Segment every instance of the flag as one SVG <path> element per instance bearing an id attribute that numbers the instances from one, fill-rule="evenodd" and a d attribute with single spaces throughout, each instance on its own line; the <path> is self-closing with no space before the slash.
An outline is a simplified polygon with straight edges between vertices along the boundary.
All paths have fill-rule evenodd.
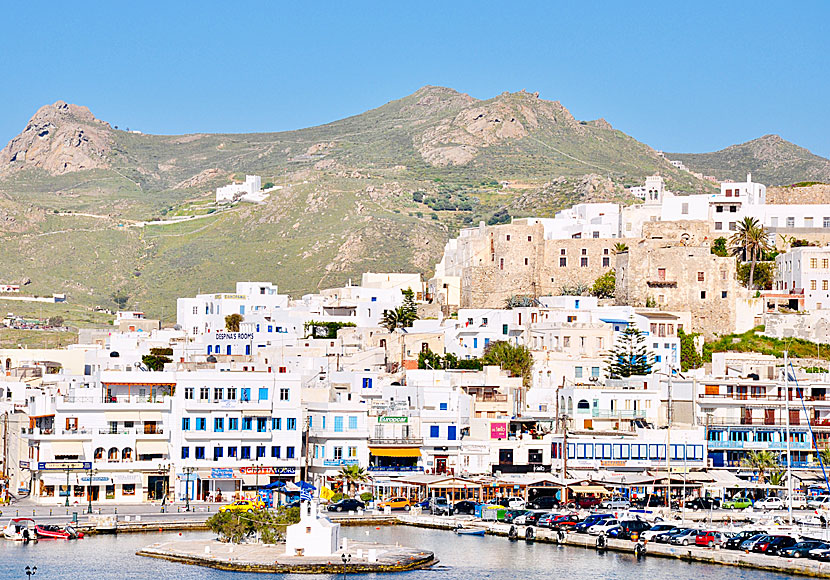
<path id="1" fill-rule="evenodd" d="M 310 490 L 305 489 L 301 491 L 300 496 L 300 500 L 303 501 L 311 501 L 312 499 L 312 494 Z"/>
<path id="2" fill-rule="evenodd" d="M 331 499 L 335 494 L 333 490 L 327 487 L 323 486 L 320 490 L 319 495 L 320 499 L 327 500 L 327 501 Z"/>

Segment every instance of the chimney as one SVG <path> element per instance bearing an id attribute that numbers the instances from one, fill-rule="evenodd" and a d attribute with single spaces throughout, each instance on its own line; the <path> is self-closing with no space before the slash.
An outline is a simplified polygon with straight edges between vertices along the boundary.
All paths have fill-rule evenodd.
<path id="1" fill-rule="evenodd" d="M 746 178 L 747 183 L 752 183 L 751 174 L 752 173 L 747 173 L 747 180 Z"/>

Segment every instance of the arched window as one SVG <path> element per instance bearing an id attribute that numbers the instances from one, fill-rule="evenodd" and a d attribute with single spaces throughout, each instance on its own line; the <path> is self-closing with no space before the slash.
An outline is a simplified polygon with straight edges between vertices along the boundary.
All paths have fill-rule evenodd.
<path id="1" fill-rule="evenodd" d="M 570 397 L 568 397 L 567 411 L 569 415 L 573 413 L 573 399 Z"/>
<path id="2" fill-rule="evenodd" d="M 122 460 L 125 461 L 132 461 L 132 449 L 128 447 L 127 447 L 122 450 Z"/>
<path id="3" fill-rule="evenodd" d="M 119 457 L 119 450 L 114 447 L 109 449 L 108 454 L 108 461 L 113 461 L 117 462 Z"/>
<path id="4" fill-rule="evenodd" d="M 577 411 L 580 412 L 587 412 L 590 410 L 590 406 L 588 401 L 583 399 L 577 403 Z"/>
<path id="5" fill-rule="evenodd" d="M 95 449 L 94 454 L 94 460 L 102 460 L 103 458 L 104 452 L 104 448 L 100 447 Z"/>

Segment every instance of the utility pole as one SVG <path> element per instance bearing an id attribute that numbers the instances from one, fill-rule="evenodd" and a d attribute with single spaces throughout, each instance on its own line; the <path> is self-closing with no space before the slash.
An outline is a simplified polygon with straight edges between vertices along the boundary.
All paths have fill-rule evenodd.
<path id="1" fill-rule="evenodd" d="M 672 422 L 672 369 L 669 368 L 667 388 L 667 421 L 666 454 L 667 476 L 666 501 L 669 514 L 671 513 L 672 506 L 671 505 L 671 445 L 670 441 Z"/>
<path id="2" fill-rule="evenodd" d="M 566 506 L 568 497 L 566 480 L 567 478 L 567 467 L 568 445 L 568 425 L 567 423 L 568 419 L 567 415 L 563 413 L 561 417 L 563 432 L 563 444 L 562 457 L 563 461 L 562 478 L 562 504 Z"/>
<path id="3" fill-rule="evenodd" d="M 791 459 L 790 424 L 790 420 L 789 399 L 790 399 L 788 373 L 788 351 L 784 350 L 784 357 L 785 410 L 786 418 L 786 431 L 787 477 L 788 499 L 788 514 L 789 524 L 792 525 L 793 518 L 792 509 L 792 499 L 793 491 L 792 482 Z"/>

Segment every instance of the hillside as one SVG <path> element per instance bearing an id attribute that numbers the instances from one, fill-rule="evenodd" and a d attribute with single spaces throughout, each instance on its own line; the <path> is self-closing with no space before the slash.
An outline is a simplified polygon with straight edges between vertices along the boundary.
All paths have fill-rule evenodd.
<path id="1" fill-rule="evenodd" d="M 126 296 L 128 305 L 173 320 L 174 297 L 208 290 L 228 290 L 239 279 L 272 280 L 294 295 L 354 279 L 363 271 L 416 270 L 429 275 L 448 238 L 461 228 L 505 211 L 514 216 L 548 215 L 579 200 L 634 202 L 623 190 L 658 171 L 675 191 L 706 192 L 713 186 L 675 169 L 651 149 L 603 121 L 577 121 L 563 105 L 523 91 L 480 100 L 447 88 L 426 86 L 415 93 L 362 114 L 319 126 L 289 132 L 245 134 L 146 135 L 121 130 L 95 118 L 87 108 L 61 102 L 41 108 L 22 132 L 0 152 L 0 282 L 31 279 L 30 293 L 66 292 L 76 304 L 114 306 L 113 295 Z M 262 181 L 285 187 L 273 192 L 265 204 L 214 205 L 214 189 L 247 173 L 262 175 Z M 142 223 L 192 215 L 192 221 L 146 225 Z"/>
<path id="2" fill-rule="evenodd" d="M 805 149 L 783 139 L 777 135 L 766 135 L 748 142 L 731 146 L 716 152 L 695 154 L 666 153 L 670 159 L 682 161 L 690 170 L 717 177 L 717 179 L 743 181 L 748 171 L 752 173 L 753 180 L 768 185 L 788 185 L 799 182 L 830 182 L 830 160 L 816 155 Z"/>

